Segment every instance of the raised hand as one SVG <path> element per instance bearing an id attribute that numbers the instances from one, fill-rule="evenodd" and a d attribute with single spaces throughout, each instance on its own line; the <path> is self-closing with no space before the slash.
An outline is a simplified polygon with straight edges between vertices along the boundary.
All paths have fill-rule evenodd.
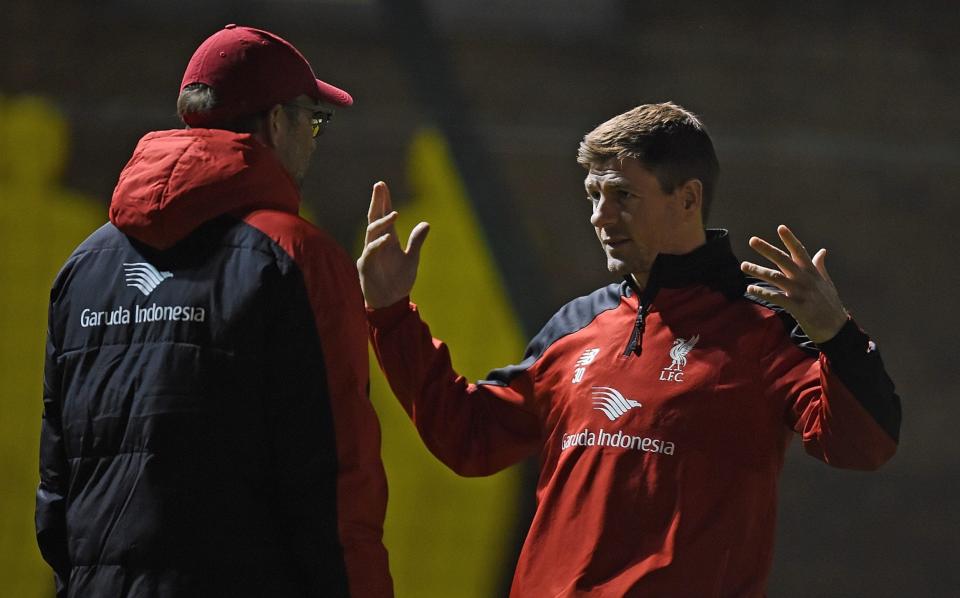
<path id="1" fill-rule="evenodd" d="M 746 261 L 741 264 L 741 271 L 769 283 L 779 290 L 774 290 L 753 285 L 748 286 L 749 292 L 763 299 L 786 309 L 800 325 L 808 337 L 816 343 L 822 343 L 834 337 L 847 321 L 848 315 L 842 304 L 835 286 L 827 272 L 825 265 L 826 249 L 820 249 L 811 259 L 806 249 L 787 226 L 779 225 L 777 232 L 789 253 L 757 237 L 751 237 L 749 244 L 751 248 L 774 264 L 778 269 L 768 268 Z"/>
<path id="2" fill-rule="evenodd" d="M 398 213 L 392 209 L 389 189 L 384 181 L 374 184 L 368 214 L 368 226 L 366 232 L 364 249 L 357 263 L 361 285 L 367 306 L 377 308 L 389 306 L 409 295 L 416 279 L 420 250 L 429 231 L 429 224 L 421 221 L 410 233 L 406 250 L 401 248 L 395 226 Z"/>

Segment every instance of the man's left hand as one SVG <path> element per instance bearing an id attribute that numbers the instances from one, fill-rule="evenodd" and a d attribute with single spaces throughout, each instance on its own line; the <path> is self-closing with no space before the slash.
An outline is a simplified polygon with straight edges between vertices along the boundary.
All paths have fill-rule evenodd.
<path id="1" fill-rule="evenodd" d="M 749 244 L 751 248 L 774 264 L 777 269 L 768 268 L 746 261 L 741 264 L 741 271 L 771 284 L 778 290 L 749 285 L 748 292 L 785 309 L 794 317 L 808 337 L 814 342 L 819 344 L 832 339 L 847 321 L 848 315 L 840 300 L 838 293 L 825 267 L 826 249 L 821 249 L 811 258 L 803 245 L 787 226 L 779 225 L 777 232 L 789 253 L 757 237 L 751 237 Z"/>

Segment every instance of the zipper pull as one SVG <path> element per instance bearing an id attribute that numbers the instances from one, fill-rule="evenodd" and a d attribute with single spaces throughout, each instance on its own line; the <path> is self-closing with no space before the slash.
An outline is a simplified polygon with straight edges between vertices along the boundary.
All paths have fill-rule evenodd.
<path id="1" fill-rule="evenodd" d="M 649 303 L 641 302 L 633 330 L 627 347 L 623 356 L 628 356 L 632 353 L 638 356 L 642 353 L 642 338 L 645 326 L 645 314 L 648 308 Z"/>
<path id="2" fill-rule="evenodd" d="M 627 357 L 633 354 L 639 356 L 642 352 L 643 335 L 645 327 L 645 317 L 655 296 L 657 295 L 659 287 L 654 281 L 648 279 L 646 287 L 638 295 L 638 312 L 634 327 L 627 347 L 623 355 Z"/>

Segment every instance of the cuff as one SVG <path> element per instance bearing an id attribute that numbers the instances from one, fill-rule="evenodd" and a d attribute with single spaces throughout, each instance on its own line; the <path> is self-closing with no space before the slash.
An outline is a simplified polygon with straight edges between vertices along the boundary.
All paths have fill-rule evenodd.
<path id="1" fill-rule="evenodd" d="M 834 362 L 859 353 L 865 354 L 871 352 L 875 347 L 870 340 L 867 334 L 863 332 L 851 317 L 833 338 L 817 345 L 827 359 Z"/>
<path id="2" fill-rule="evenodd" d="M 416 305 L 411 302 L 407 296 L 386 307 L 376 308 L 367 307 L 366 311 L 369 324 L 374 328 L 383 329 L 387 329 L 395 327 L 408 313 L 415 311 Z"/>

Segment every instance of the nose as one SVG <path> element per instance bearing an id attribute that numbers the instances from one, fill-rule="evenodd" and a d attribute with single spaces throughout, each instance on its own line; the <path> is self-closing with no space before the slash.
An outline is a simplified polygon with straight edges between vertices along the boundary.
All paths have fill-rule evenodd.
<path id="1" fill-rule="evenodd" d="M 610 200 L 606 195 L 601 193 L 599 199 L 593 204 L 593 212 L 590 219 L 591 223 L 594 227 L 601 228 L 616 221 L 616 202 Z"/>

